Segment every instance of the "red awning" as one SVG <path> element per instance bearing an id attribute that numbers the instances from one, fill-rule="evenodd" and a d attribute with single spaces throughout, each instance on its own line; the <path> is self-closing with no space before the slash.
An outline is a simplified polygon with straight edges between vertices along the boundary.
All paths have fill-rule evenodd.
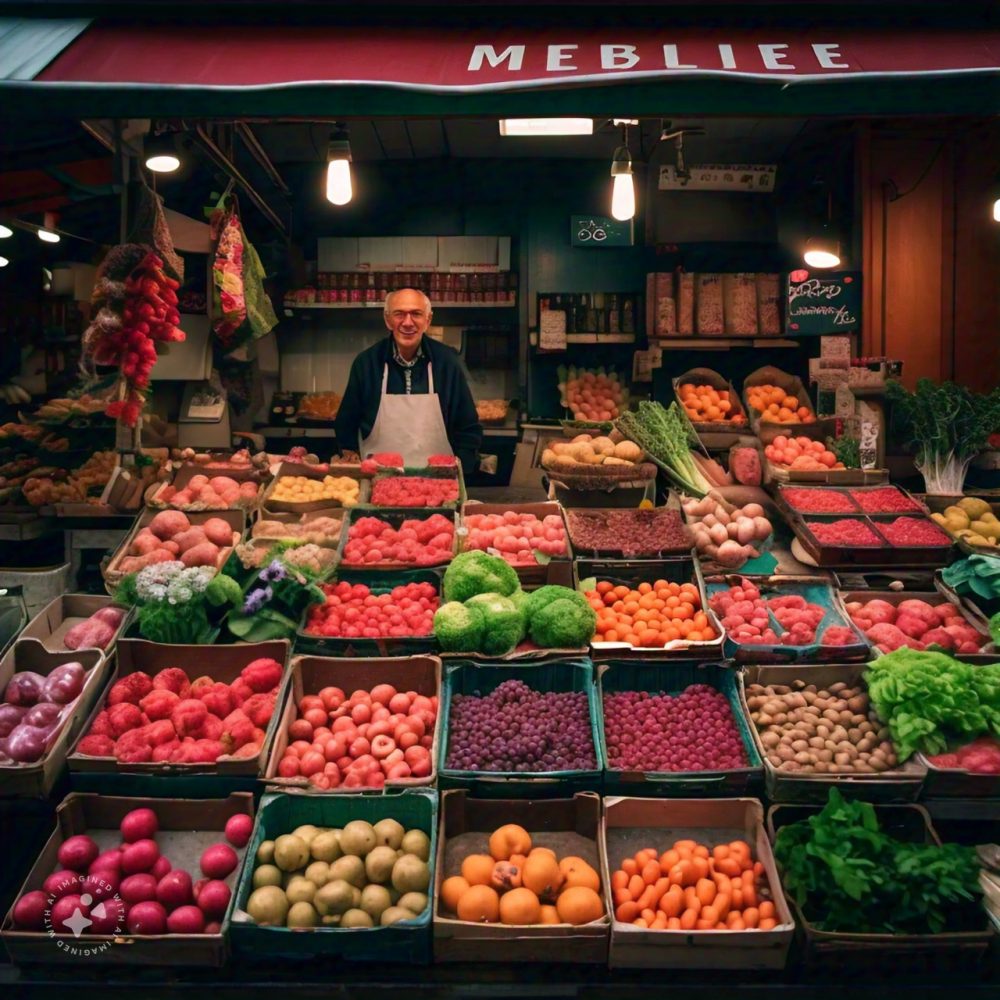
<path id="1" fill-rule="evenodd" d="M 126 26 L 94 23 L 34 78 L 41 83 L 212 89 L 280 88 L 294 85 L 377 86 L 436 93 L 465 93 L 621 82 L 655 82 L 681 77 L 807 83 L 852 80 L 1000 73 L 1000 31 L 865 30 L 846 27 L 742 29 L 735 27 L 633 30 L 625 28 L 495 29 L 484 27 L 457 29 L 242 25 L 222 27 Z"/>

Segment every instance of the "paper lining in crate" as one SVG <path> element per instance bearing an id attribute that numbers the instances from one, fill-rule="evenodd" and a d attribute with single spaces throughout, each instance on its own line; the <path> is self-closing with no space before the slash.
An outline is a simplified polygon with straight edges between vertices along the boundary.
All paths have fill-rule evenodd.
<path id="1" fill-rule="evenodd" d="M 232 530 L 232 543 L 228 546 L 219 548 L 216 570 L 221 570 L 232 553 L 234 547 L 240 543 L 246 531 L 246 516 L 244 510 L 194 511 L 176 511 L 172 512 L 146 509 L 137 518 L 131 530 L 102 571 L 107 591 L 112 595 L 126 575 L 135 570 L 122 568 L 124 561 L 128 558 L 132 546 L 138 536 L 146 531 L 155 519 L 169 513 L 171 517 L 182 516 L 189 522 L 189 527 L 198 527 L 204 525 L 207 521 L 216 519 L 224 521 Z M 179 551 L 174 558 L 182 559 Z"/>
<path id="2" fill-rule="evenodd" d="M 272 481 L 264 492 L 261 505 L 265 513 L 303 513 L 338 507 L 348 509 L 366 501 L 369 481 L 360 471 L 344 471 L 336 474 L 329 471 L 326 465 L 311 465 L 284 461 L 279 467 Z M 354 500 L 330 496 L 315 500 L 278 499 L 275 494 L 284 495 L 283 480 L 294 484 L 296 480 L 322 483 L 328 480 L 348 480 L 358 486 Z"/>
<path id="3" fill-rule="evenodd" d="M 111 670 L 110 664 L 101 650 L 87 649 L 65 652 L 51 652 L 36 638 L 17 641 L 0 660 L 0 692 L 4 692 L 15 673 L 29 671 L 48 677 L 57 667 L 74 662 L 80 663 L 86 671 L 82 690 L 65 717 L 49 740 L 45 753 L 36 762 L 0 764 L 0 795 L 39 798 L 49 795 L 62 773 L 68 753 L 85 726 L 85 721 L 95 705 L 99 703 Z"/>
<path id="4" fill-rule="evenodd" d="M 612 919 L 609 961 L 611 968 L 705 968 L 780 970 L 785 966 L 794 931 L 794 920 L 783 893 L 771 847 L 763 826 L 764 812 L 760 800 L 749 798 L 717 799 L 658 799 L 606 796 L 602 829 L 603 849 L 608 867 L 602 874 L 607 907 L 612 914 L 617 913 L 611 887 L 611 876 L 624 859 L 649 846 L 662 855 L 678 840 L 691 839 L 709 848 L 742 839 L 750 846 L 753 860 L 762 862 L 777 922 L 773 929 L 721 930 L 654 930 Z"/>
<path id="5" fill-rule="evenodd" d="M 919 797 L 927 770 L 917 762 L 908 761 L 882 772 L 823 773 L 815 769 L 787 771 L 774 764 L 770 756 L 778 751 L 764 744 L 764 736 L 758 729 L 748 702 L 747 689 L 751 684 L 793 686 L 800 681 L 804 687 L 815 684 L 819 691 L 828 690 L 829 686 L 841 683 L 867 690 L 863 680 L 866 664 L 854 663 L 834 665 L 747 666 L 738 674 L 738 689 L 742 708 L 749 723 L 751 733 L 763 762 L 766 794 L 774 801 L 825 803 L 830 788 L 835 787 L 847 797 L 884 802 L 913 802 Z M 836 732 L 837 723 L 829 726 L 831 733 Z M 869 707 L 868 715 L 875 711 Z"/>
<path id="6" fill-rule="evenodd" d="M 205 511 L 219 511 L 236 509 L 249 510 L 258 504 L 266 474 L 252 468 L 228 469 L 216 471 L 206 470 L 200 465 L 184 465 L 176 470 L 170 482 L 166 484 L 155 484 L 147 490 L 146 498 L 147 506 L 156 509 L 169 508 L 192 512 Z M 200 489 L 213 487 L 208 501 L 191 495 L 190 488 L 193 479 Z M 225 481 L 222 494 L 217 494 L 212 481 Z M 212 494 L 216 494 L 218 499 L 212 499 Z"/>
<path id="7" fill-rule="evenodd" d="M 442 743 L 442 714 L 440 707 L 442 661 L 436 656 L 421 655 L 398 657 L 344 659 L 305 655 L 294 657 L 291 663 L 290 678 L 284 700 L 278 707 L 279 722 L 268 763 L 262 781 L 285 792 L 296 791 L 319 794 L 351 794 L 377 791 L 366 787 L 346 787 L 342 784 L 327 790 L 319 789 L 303 777 L 281 777 L 278 766 L 292 740 L 288 729 L 299 717 L 298 705 L 305 695 L 316 695 L 326 687 L 337 687 L 348 697 L 356 690 L 370 690 L 374 685 L 391 684 L 398 692 L 414 690 L 417 694 L 438 699 L 438 709 L 432 733 L 432 744 L 430 748 L 431 770 L 427 776 L 389 779 L 384 786 L 387 792 L 436 784 L 439 754 Z M 331 725 L 335 710 L 331 709 Z"/>
<path id="8" fill-rule="evenodd" d="M 113 755 L 97 756 L 79 752 L 80 739 L 75 740 L 69 759 L 69 771 L 82 775 L 131 775 L 154 779 L 168 779 L 181 776 L 235 778 L 255 778 L 264 773 L 273 740 L 278 728 L 279 710 L 288 681 L 289 642 L 285 639 L 225 646 L 176 645 L 156 643 L 141 639 L 121 639 L 117 645 L 115 666 L 108 679 L 108 694 L 116 681 L 141 671 L 151 677 L 163 670 L 181 665 L 191 682 L 203 676 L 228 685 L 238 679 L 244 667 L 258 659 L 274 659 L 282 668 L 282 675 L 276 689 L 272 713 L 265 726 L 254 727 L 264 729 L 264 737 L 254 755 L 240 754 L 242 747 L 211 762 L 186 763 L 162 761 L 145 761 L 123 762 Z M 100 697 L 80 731 L 81 738 L 87 735 L 105 704 L 105 697 Z"/>
<path id="9" fill-rule="evenodd" d="M 30 621 L 19 635 L 19 639 L 37 639 L 49 652 L 65 652 L 74 651 L 78 648 L 98 648 L 108 657 L 111 653 L 115 643 L 123 632 L 133 609 L 115 606 L 110 597 L 90 594 L 63 594 L 52 601 Z M 111 634 L 104 646 L 75 646 L 72 651 L 63 640 L 73 628 L 88 620 L 96 613 L 108 607 L 120 612 L 120 621 L 115 627 L 109 623 Z"/>
<path id="10" fill-rule="evenodd" d="M 595 792 L 579 792 L 571 798 L 536 801 L 476 799 L 461 788 L 443 792 L 433 891 L 434 954 L 436 962 L 461 961 L 523 961 L 548 962 L 560 960 L 604 965 L 607 961 L 609 920 L 606 910 L 600 918 L 583 924 L 511 924 L 464 921 L 446 908 L 440 889 L 447 878 L 460 874 L 463 859 L 472 854 L 489 854 L 489 839 L 494 830 L 512 823 L 523 827 L 531 837 L 532 846 L 553 849 L 558 857 L 580 857 L 599 874 L 607 870 L 600 837 L 601 799 Z"/>
<path id="11" fill-rule="evenodd" d="M 802 952 L 806 968 L 821 967 L 831 969 L 842 975 L 858 968 L 898 971 L 909 974 L 950 969 L 967 974 L 990 948 L 992 934 L 985 910 L 982 910 L 982 929 L 952 931 L 936 934 L 898 934 L 819 930 L 795 899 L 790 902 L 803 938 Z M 921 805 L 874 805 L 877 819 L 895 838 L 908 842 L 942 844 L 927 812 Z M 815 815 L 820 806 L 777 804 L 769 807 L 767 814 L 767 833 L 772 845 L 782 826 Z M 859 908 L 865 906 L 863 897 L 858 903 Z"/>
<path id="12" fill-rule="evenodd" d="M 162 853 L 175 868 L 198 874 L 201 855 L 211 845 L 225 841 L 224 830 L 227 820 L 236 815 L 253 816 L 253 796 L 249 793 L 234 792 L 224 799 L 152 799 L 78 793 L 70 793 L 56 808 L 56 830 L 49 836 L 18 894 L 41 889 L 47 877 L 62 867 L 58 860 L 59 847 L 71 836 L 88 834 L 102 851 L 119 847 L 122 837 L 119 825 L 126 814 L 137 808 L 151 808 L 156 814 L 159 828 L 155 838 Z M 56 933 L 48 928 L 35 931 L 16 929 L 13 919 L 13 906 L 6 916 L 0 935 L 15 965 L 114 965 L 222 967 L 228 955 L 227 936 L 233 905 L 231 898 L 216 933 L 143 935 L 128 932 L 124 916 L 111 934 L 90 934 L 85 927 L 80 933 Z M 234 896 L 241 866 L 237 866 L 224 880 Z M 248 852 L 246 848 L 234 848 L 241 862 Z M 117 892 L 105 906 L 118 899 Z M 83 877 L 68 873 L 68 879 Z"/>

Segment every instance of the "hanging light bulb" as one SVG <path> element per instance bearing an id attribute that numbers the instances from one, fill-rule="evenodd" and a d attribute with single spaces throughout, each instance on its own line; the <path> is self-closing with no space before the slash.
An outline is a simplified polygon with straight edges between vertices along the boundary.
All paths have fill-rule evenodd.
<path id="1" fill-rule="evenodd" d="M 149 170 L 155 173 L 172 173 L 180 168 L 180 160 L 176 154 L 176 149 L 173 132 L 165 131 L 155 134 L 151 131 L 144 141 L 145 165 Z"/>
<path id="2" fill-rule="evenodd" d="M 4 239 L 9 238 L 13 236 L 13 230 L 5 225 L 0 224 L 0 239 Z"/>
<path id="3" fill-rule="evenodd" d="M 623 129 L 623 144 L 615 150 L 611 166 L 611 175 L 613 179 L 613 184 L 611 214 L 616 220 L 625 221 L 632 219 L 635 214 L 635 196 L 632 169 L 632 163 L 627 143 L 627 125 Z"/>
<path id="4" fill-rule="evenodd" d="M 349 138 L 346 128 L 338 126 L 336 131 L 331 135 L 328 147 L 326 186 L 326 197 L 332 204 L 340 206 L 348 204 L 353 196 L 350 164 L 352 160 Z"/>
<path id="5" fill-rule="evenodd" d="M 1000 197 L 993 201 L 992 212 L 993 221 L 1000 222 Z"/>
<path id="6" fill-rule="evenodd" d="M 818 269 L 829 269 L 839 266 L 841 262 L 839 242 L 825 233 L 821 236 L 810 238 L 807 242 L 803 257 L 805 263 L 811 267 Z"/>
<path id="7" fill-rule="evenodd" d="M 0 268 L 8 266 L 9 260 L 5 257 L 0 256 Z"/>

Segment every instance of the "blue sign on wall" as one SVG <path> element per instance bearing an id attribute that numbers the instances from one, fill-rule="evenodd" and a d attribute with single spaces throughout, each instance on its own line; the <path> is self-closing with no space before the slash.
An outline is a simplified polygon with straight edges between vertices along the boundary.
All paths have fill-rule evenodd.
<path id="1" fill-rule="evenodd" d="M 570 217 L 571 246 L 596 248 L 633 246 L 633 220 L 621 221 L 602 216 L 582 215 Z"/>

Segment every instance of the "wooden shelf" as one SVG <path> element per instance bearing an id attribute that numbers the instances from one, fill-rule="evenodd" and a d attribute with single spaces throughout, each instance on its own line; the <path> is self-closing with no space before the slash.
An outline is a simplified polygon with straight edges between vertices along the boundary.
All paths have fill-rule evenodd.
<path id="1" fill-rule="evenodd" d="M 287 304 L 282 307 L 286 310 L 384 310 L 384 302 L 362 303 L 337 303 L 317 303 Z M 486 302 L 472 303 L 438 302 L 433 304 L 434 310 L 445 309 L 508 309 L 516 307 L 517 302 Z"/>
<path id="2" fill-rule="evenodd" d="M 745 337 L 741 338 L 729 337 L 699 336 L 680 338 L 660 338 L 655 343 L 664 350 L 698 349 L 705 350 L 727 350 L 739 347 L 770 348 L 794 348 L 800 346 L 800 342 L 783 338 Z"/>

